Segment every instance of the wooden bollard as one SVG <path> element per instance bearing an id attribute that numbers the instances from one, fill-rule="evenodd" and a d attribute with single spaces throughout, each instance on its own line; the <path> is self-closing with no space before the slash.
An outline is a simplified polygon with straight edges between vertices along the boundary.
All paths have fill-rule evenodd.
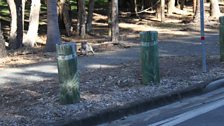
<path id="1" fill-rule="evenodd" d="M 219 32 L 219 36 L 220 50 L 220 61 L 223 62 L 224 60 L 224 16 L 221 16 L 219 19 L 220 23 Z"/>
<path id="2" fill-rule="evenodd" d="M 140 33 L 141 43 L 141 63 L 142 79 L 142 83 L 144 84 L 148 84 L 151 82 L 156 83 L 160 83 L 159 63 L 158 45 L 158 32 L 154 31 L 145 31 L 147 32 L 142 32 Z"/>
<path id="3" fill-rule="evenodd" d="M 79 84 L 79 78 L 77 70 L 77 59 L 76 48 L 76 44 L 74 43 L 70 43 L 68 44 L 62 44 L 56 45 L 57 55 L 57 61 L 58 71 L 60 86 L 60 100 L 62 104 L 71 104 L 79 101 L 80 97 Z"/>

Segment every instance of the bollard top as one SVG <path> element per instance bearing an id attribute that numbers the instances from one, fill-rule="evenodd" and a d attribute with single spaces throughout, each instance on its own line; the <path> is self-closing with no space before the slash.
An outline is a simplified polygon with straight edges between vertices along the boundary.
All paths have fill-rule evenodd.
<path id="1" fill-rule="evenodd" d="M 63 55 L 76 54 L 76 43 L 62 43 L 60 44 L 56 44 L 56 50 L 58 55 Z"/>
<path id="2" fill-rule="evenodd" d="M 224 24 L 224 16 L 220 16 L 219 19 L 220 24 Z"/>
<path id="3" fill-rule="evenodd" d="M 156 31 L 146 31 L 144 32 L 140 32 L 141 43 L 142 42 L 154 42 L 154 43 L 158 41 L 158 32 Z"/>

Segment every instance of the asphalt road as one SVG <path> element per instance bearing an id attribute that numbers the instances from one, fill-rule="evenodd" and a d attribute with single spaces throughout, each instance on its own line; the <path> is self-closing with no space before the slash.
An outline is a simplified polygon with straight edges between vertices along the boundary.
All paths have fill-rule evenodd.
<path id="1" fill-rule="evenodd" d="M 197 96 L 190 98 L 186 98 L 182 100 L 169 105 L 168 105 L 144 112 L 136 115 L 131 115 L 118 120 L 116 120 L 112 122 L 102 124 L 99 126 L 223 126 L 224 124 L 224 88 L 220 88 L 220 89 L 198 96 Z"/>
<path id="2" fill-rule="evenodd" d="M 0 85 L 7 83 L 23 83 L 24 81 L 32 83 L 36 81 L 42 81 L 47 79 L 51 79 L 57 77 L 57 67 L 56 62 L 49 62 L 45 63 L 41 63 L 33 64 L 27 66 L 12 68 L 0 68 Z M 135 60 L 139 60 L 140 50 L 138 46 L 133 48 L 123 49 L 114 51 L 110 51 L 101 53 L 98 53 L 94 56 L 82 57 L 78 57 L 78 66 L 79 70 L 90 69 L 96 69 L 100 68 L 115 67 L 120 64 L 121 64 Z M 159 40 L 159 53 L 160 57 L 171 56 L 201 56 L 201 48 L 199 36 L 189 36 L 185 37 L 174 38 L 165 40 Z M 206 41 L 205 39 L 207 55 L 210 56 L 219 55 L 218 34 L 206 34 Z M 140 42 L 135 42 L 138 43 Z"/>

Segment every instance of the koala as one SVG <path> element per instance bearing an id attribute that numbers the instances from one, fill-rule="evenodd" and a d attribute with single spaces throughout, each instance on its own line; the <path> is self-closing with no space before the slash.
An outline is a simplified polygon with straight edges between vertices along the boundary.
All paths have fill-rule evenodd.
<path id="1" fill-rule="evenodd" d="M 87 42 L 83 42 L 82 41 L 80 50 L 81 54 L 86 55 L 88 55 L 90 53 L 92 53 L 94 56 L 95 52 L 93 50 L 92 46 Z"/>

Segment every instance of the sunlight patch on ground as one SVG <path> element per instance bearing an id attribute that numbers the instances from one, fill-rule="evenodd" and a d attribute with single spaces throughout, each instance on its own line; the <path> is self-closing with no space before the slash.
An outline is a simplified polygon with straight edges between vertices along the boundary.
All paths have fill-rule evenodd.
<path id="1" fill-rule="evenodd" d="M 111 65 L 97 64 L 91 64 L 93 65 L 88 65 L 87 68 L 97 69 L 102 68 L 117 68 L 119 66 L 115 65 Z"/>

